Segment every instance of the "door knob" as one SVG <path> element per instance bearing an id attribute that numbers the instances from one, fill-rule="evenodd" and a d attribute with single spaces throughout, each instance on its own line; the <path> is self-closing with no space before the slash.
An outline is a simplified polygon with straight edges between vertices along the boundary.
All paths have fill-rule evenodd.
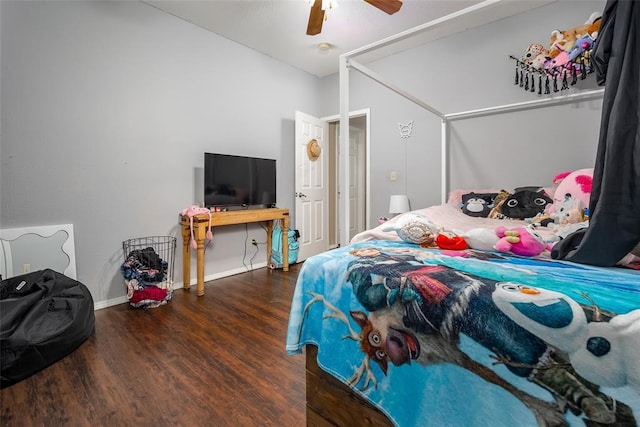
<path id="1" fill-rule="evenodd" d="M 305 194 L 296 192 L 296 194 L 295 192 L 296 197 L 302 198 L 306 198 L 307 196 Z"/>

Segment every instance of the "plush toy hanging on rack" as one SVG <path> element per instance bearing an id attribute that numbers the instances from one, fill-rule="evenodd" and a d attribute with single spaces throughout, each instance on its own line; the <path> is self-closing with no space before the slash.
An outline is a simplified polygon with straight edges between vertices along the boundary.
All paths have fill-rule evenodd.
<path id="1" fill-rule="evenodd" d="M 516 61 L 516 67 L 514 84 L 518 85 L 527 91 L 543 94 L 569 89 L 570 85 L 575 85 L 579 77 L 585 79 L 586 75 L 593 72 L 591 61 L 591 52 L 599 31 L 601 20 L 601 14 L 595 11 L 589 18 L 586 23 L 567 30 L 553 30 L 548 48 L 538 43 L 532 43 L 521 58 L 509 56 Z"/>

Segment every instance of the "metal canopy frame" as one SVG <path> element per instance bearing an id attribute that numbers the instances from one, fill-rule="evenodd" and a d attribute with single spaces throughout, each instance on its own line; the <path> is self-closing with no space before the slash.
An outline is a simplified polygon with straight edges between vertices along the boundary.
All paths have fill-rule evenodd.
<path id="1" fill-rule="evenodd" d="M 349 243 L 349 210 L 348 201 L 349 175 L 349 151 L 348 136 L 349 110 L 349 72 L 352 68 L 440 118 L 441 122 L 441 202 L 446 203 L 449 190 L 449 126 L 450 122 L 467 119 L 573 103 L 601 98 L 604 93 L 604 89 L 599 89 L 540 99 L 446 114 L 434 107 L 387 81 L 380 75 L 354 60 L 353 57 L 390 45 L 430 30 L 437 28 L 450 21 L 473 14 L 484 9 L 494 7 L 504 0 L 488 0 L 403 32 L 341 55 L 339 61 L 340 132 L 339 137 L 339 148 L 341 161 L 339 165 L 340 180 L 339 184 L 340 204 L 339 214 L 341 221 L 340 243 L 343 247 Z"/>

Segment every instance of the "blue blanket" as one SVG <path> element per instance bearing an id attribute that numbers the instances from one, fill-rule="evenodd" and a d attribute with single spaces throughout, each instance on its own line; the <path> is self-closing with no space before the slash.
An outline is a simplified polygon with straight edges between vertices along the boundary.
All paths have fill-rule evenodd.
<path id="1" fill-rule="evenodd" d="M 318 363 L 323 369 L 344 382 L 383 411 L 398 426 L 434 426 L 637 425 L 640 414 L 640 273 L 622 268 L 606 268 L 478 251 L 444 251 L 391 241 L 367 241 L 334 250 L 307 259 L 301 269 L 291 307 L 286 348 L 289 354 L 299 354 L 306 343 L 318 346 Z"/>

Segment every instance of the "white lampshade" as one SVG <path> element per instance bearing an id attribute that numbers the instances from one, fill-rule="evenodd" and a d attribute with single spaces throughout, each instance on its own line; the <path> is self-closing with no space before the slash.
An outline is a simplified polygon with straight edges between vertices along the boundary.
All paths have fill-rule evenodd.
<path id="1" fill-rule="evenodd" d="M 389 208 L 389 213 L 393 214 L 397 214 L 404 213 L 410 211 L 410 207 L 409 200 L 407 195 L 392 195 L 390 199 Z"/>

